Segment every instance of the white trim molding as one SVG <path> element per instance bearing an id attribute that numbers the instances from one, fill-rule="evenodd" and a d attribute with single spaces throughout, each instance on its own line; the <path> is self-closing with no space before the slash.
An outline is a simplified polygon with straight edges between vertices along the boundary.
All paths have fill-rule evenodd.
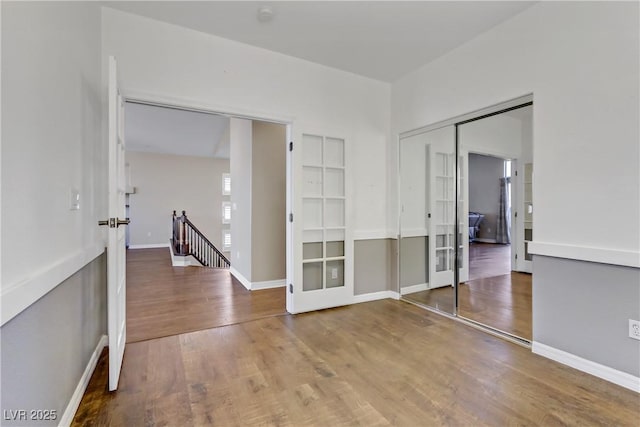
<path id="1" fill-rule="evenodd" d="M 169 243 L 157 243 L 155 244 L 147 244 L 129 245 L 128 249 L 134 250 L 139 249 L 163 248 L 171 247 Z"/>
<path id="2" fill-rule="evenodd" d="M 410 286 L 402 287 L 400 289 L 400 295 L 405 295 L 423 291 L 430 289 L 428 283 L 424 283 L 422 284 L 418 284 Z"/>
<path id="3" fill-rule="evenodd" d="M 2 306 L 1 313 L 1 325 L 3 325 L 34 303 L 42 297 L 102 254 L 105 250 L 104 242 L 98 242 L 93 245 L 77 251 L 70 255 L 41 269 L 33 271 L 25 278 L 3 288 L 0 297 Z"/>
<path id="4" fill-rule="evenodd" d="M 257 290 L 277 288 L 286 286 L 286 279 L 281 279 L 277 280 L 265 281 L 256 282 L 252 282 L 250 286 L 251 291 L 256 290 Z"/>
<path id="5" fill-rule="evenodd" d="M 496 239 L 484 238 L 474 238 L 474 242 L 497 244 Z"/>
<path id="6" fill-rule="evenodd" d="M 203 265 L 198 261 L 191 255 L 184 256 L 180 255 L 176 255 L 174 252 L 174 248 L 172 244 L 168 244 L 164 247 L 169 247 L 170 251 L 172 266 L 177 267 L 197 266 L 201 267 Z"/>
<path id="7" fill-rule="evenodd" d="M 383 229 L 378 229 L 374 230 L 355 230 L 353 233 L 353 240 L 367 240 L 390 239 L 397 239 L 396 233 L 389 230 Z"/>
<path id="8" fill-rule="evenodd" d="M 103 335 L 100 339 L 90 358 L 88 363 L 70 400 L 65 410 L 60 419 L 59 427 L 65 427 L 70 426 L 72 421 L 81 402 L 83 396 L 89 383 L 91 377 L 96 367 L 100 355 L 104 347 L 108 346 L 108 339 L 107 335 Z"/>
<path id="9" fill-rule="evenodd" d="M 636 251 L 622 250 L 607 248 L 591 247 L 547 242 L 533 241 L 529 243 L 529 252 L 535 255 L 539 255 L 560 258 L 570 259 L 631 267 L 640 268 L 640 252 Z"/>
<path id="10" fill-rule="evenodd" d="M 392 299 L 399 300 L 399 294 L 394 291 L 387 290 L 385 291 L 381 291 L 358 295 L 354 295 L 353 299 L 352 304 L 354 304 L 385 299 Z"/>
<path id="11" fill-rule="evenodd" d="M 251 282 L 246 278 L 238 271 L 233 267 L 231 266 L 229 269 L 230 273 L 248 290 L 251 290 Z"/>
<path id="12" fill-rule="evenodd" d="M 534 341 L 532 344 L 532 352 L 581 371 L 595 376 L 631 390 L 640 393 L 640 377 L 635 376 L 595 362 L 588 360 L 567 352 Z"/>

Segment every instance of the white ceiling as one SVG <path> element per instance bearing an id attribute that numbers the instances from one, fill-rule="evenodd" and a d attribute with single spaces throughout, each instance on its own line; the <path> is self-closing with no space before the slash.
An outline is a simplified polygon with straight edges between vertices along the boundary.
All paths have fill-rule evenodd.
<path id="1" fill-rule="evenodd" d="M 242 42 L 390 83 L 446 53 L 531 6 L 536 2 L 525 1 L 272 1 L 122 1 L 105 3 L 110 7 Z M 259 6 L 268 6 L 274 11 L 274 19 L 263 24 L 256 19 Z"/>
<path id="2" fill-rule="evenodd" d="M 136 151 L 205 157 L 229 158 L 229 118 L 218 115 L 127 102 L 125 106 L 125 136 L 128 151 Z"/>

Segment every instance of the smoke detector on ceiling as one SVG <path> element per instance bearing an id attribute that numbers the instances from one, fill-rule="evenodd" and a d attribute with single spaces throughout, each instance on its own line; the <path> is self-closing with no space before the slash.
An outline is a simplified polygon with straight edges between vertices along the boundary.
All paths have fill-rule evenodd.
<path id="1" fill-rule="evenodd" d="M 270 7 L 266 6 L 261 6 L 258 10 L 257 17 L 258 21 L 262 23 L 264 23 L 272 21 L 274 17 L 274 13 L 272 9 Z"/>

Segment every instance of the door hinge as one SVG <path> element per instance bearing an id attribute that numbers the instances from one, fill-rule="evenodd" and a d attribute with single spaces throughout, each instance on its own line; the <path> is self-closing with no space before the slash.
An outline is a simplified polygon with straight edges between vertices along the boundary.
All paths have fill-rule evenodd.
<path id="1" fill-rule="evenodd" d="M 289 284 L 289 291 L 292 295 L 293 293 L 293 285 L 291 284 Z"/>
<path id="2" fill-rule="evenodd" d="M 518 172 L 517 169 L 515 172 L 515 176 L 518 176 Z"/>
<path id="3" fill-rule="evenodd" d="M 289 216 L 289 222 L 293 222 L 293 213 L 290 213 Z"/>
<path id="4" fill-rule="evenodd" d="M 516 252 L 515 257 L 516 261 L 518 259 L 518 255 Z"/>
<path id="5" fill-rule="evenodd" d="M 289 151 L 293 151 L 293 142 L 290 142 L 289 145 Z"/>
<path id="6" fill-rule="evenodd" d="M 514 217 L 515 216 L 517 219 L 518 214 L 516 210 Z"/>

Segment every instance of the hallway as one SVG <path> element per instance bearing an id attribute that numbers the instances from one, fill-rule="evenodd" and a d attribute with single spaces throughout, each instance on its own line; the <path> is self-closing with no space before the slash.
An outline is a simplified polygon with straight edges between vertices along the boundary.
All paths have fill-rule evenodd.
<path id="1" fill-rule="evenodd" d="M 284 288 L 249 291 L 242 285 L 225 269 L 215 269 L 196 267 L 172 267 L 169 248 L 127 250 L 127 343 L 169 336 L 268 317 L 286 314 Z"/>

